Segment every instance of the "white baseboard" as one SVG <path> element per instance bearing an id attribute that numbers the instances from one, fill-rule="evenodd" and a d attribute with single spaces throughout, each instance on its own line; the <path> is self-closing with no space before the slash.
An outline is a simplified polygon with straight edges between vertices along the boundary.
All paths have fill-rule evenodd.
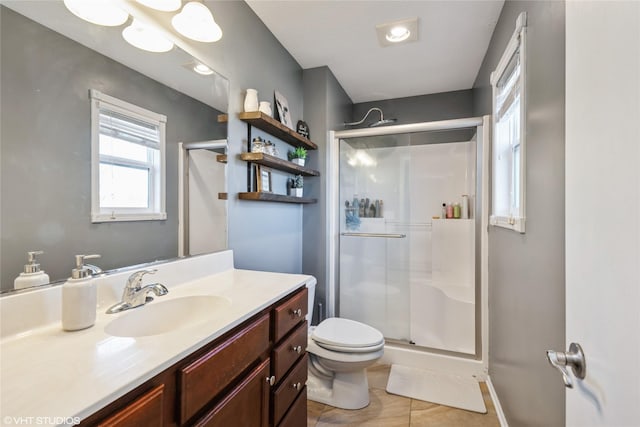
<path id="1" fill-rule="evenodd" d="M 501 427 L 508 427 L 507 421 L 496 392 L 491 381 L 490 375 L 486 378 L 486 383 L 496 411 Z"/>

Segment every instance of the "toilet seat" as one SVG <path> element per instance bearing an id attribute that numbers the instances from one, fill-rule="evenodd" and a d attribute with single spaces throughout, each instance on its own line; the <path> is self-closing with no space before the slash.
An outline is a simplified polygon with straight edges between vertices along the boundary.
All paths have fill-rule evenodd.
<path id="1" fill-rule="evenodd" d="M 329 318 L 320 323 L 312 332 L 310 338 L 319 346 L 329 350 L 350 353 L 364 353 L 375 352 L 383 348 L 384 344 L 384 338 L 381 332 L 376 329 L 362 323 L 356 321 L 340 318 Z"/>

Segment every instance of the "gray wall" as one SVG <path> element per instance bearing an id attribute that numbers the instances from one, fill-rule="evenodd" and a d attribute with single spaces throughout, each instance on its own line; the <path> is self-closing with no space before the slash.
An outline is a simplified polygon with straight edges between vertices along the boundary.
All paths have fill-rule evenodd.
<path id="1" fill-rule="evenodd" d="M 1 141 L 2 145 L 1 172 L 2 211 L 1 216 L 2 278 L 3 289 L 12 288 L 14 279 L 26 261 L 26 251 L 41 249 L 46 253 L 40 258 L 43 267 L 53 280 L 68 277 L 74 264 L 72 254 L 99 253 L 104 257 L 94 262 L 106 269 L 177 256 L 178 221 L 177 170 L 178 142 L 224 138 L 227 129 L 216 124 L 218 111 L 142 75 L 32 21 L 3 6 L 1 10 Z M 167 116 L 166 136 L 167 146 L 167 221 L 155 221 L 94 224 L 90 223 L 90 114 L 89 89 L 97 89 L 107 94 Z"/>
<path id="2" fill-rule="evenodd" d="M 352 117 L 354 122 L 361 120 L 368 110 L 373 107 L 378 107 L 382 109 L 385 119 L 397 119 L 396 124 L 403 124 L 442 120 L 471 117 L 473 116 L 473 93 L 471 89 L 457 91 L 377 101 L 354 104 Z M 364 127 L 368 124 L 379 119 L 379 113 L 373 112 L 362 125 L 352 128 Z"/>
<path id="3" fill-rule="evenodd" d="M 261 101 L 273 101 L 274 90 L 281 92 L 287 99 L 294 123 L 303 118 L 303 96 L 302 69 L 267 29 L 246 3 L 238 1 L 206 1 L 224 32 L 222 39 L 208 48 L 212 57 L 219 60 L 211 65 L 230 79 L 229 125 L 229 161 L 228 165 L 229 193 L 228 209 L 229 227 L 229 247 L 234 250 L 236 267 L 251 269 L 298 273 L 302 271 L 302 205 L 238 200 L 235 193 L 246 191 L 246 163 L 238 160 L 238 154 L 246 150 L 247 125 L 236 118 L 238 113 L 242 111 L 246 88 L 256 88 Z M 287 176 L 274 171 L 275 192 L 286 193 L 285 184 Z M 281 157 L 292 147 L 277 141 L 272 137 L 257 131 L 253 135 L 260 135 L 276 143 Z"/>
<path id="4" fill-rule="evenodd" d="M 491 91 L 489 78 L 514 30 L 517 15 L 524 10 L 528 13 L 527 44 L 526 125 L 526 235 L 495 227 L 489 228 L 489 372 L 510 426 L 564 426 L 565 409 L 564 400 L 565 391 L 559 373 L 545 361 L 545 349 L 561 349 L 565 348 L 564 241 L 564 117 L 565 3 L 560 1 L 506 1 L 474 87 L 474 114 L 491 114 Z"/>
<path id="5" fill-rule="evenodd" d="M 237 159 L 238 154 L 246 149 L 247 125 L 236 117 L 242 111 L 246 87 L 258 89 L 260 100 L 273 101 L 274 90 L 278 90 L 287 98 L 294 122 L 304 117 L 303 104 L 302 69 L 243 1 L 213 1 L 205 1 L 223 30 L 223 38 L 218 42 L 201 48 L 206 50 L 209 65 L 230 79 L 228 138 L 229 142 L 229 161 L 227 168 L 229 198 L 228 205 L 228 245 L 234 250 L 236 267 L 287 272 L 302 272 L 302 205 L 253 202 L 237 200 L 236 193 L 246 191 L 246 163 Z M 146 233 L 155 236 L 158 244 L 138 245 L 136 240 L 130 238 L 132 229 L 137 229 L 139 222 L 122 232 L 114 231 L 115 224 L 106 225 L 114 245 L 136 247 L 137 253 L 149 254 L 149 258 L 165 258 L 164 248 L 175 250 L 177 235 L 177 223 L 169 224 L 178 217 L 169 211 L 170 219 L 161 224 L 155 223 L 148 225 L 154 228 Z M 70 206 L 73 190 L 71 186 L 57 186 L 50 191 L 51 197 L 44 202 L 49 209 L 67 209 L 60 206 Z M 73 242 L 79 254 L 100 250 L 65 234 L 64 240 Z M 104 86 L 98 88 L 111 95 L 146 93 L 143 87 L 120 91 Z M 276 192 L 285 192 L 284 184 L 287 176 L 275 172 Z M 253 135 L 261 135 L 275 141 L 282 156 L 291 147 L 257 131 Z M 86 91 L 69 81 L 76 92 L 73 96 L 86 98 Z M 59 126 L 54 131 L 68 139 L 69 126 Z M 177 161 L 169 165 L 168 173 L 177 174 Z M 48 69 L 60 59 L 56 54 L 43 69 Z M 198 128 L 192 124 L 180 130 L 182 140 L 185 130 Z M 77 160 L 74 168 L 89 168 Z M 149 108 L 157 111 L 156 102 L 149 102 Z M 49 88 L 57 94 L 62 88 L 53 86 Z M 0 181 L 4 187 L 10 184 L 3 177 Z M 56 162 L 45 162 L 48 167 L 55 167 Z M 186 115 L 198 116 L 185 108 Z M 136 101 L 122 95 L 125 100 Z M 30 220 L 29 225 L 38 223 Z M 43 257 L 43 261 L 52 261 Z"/>
<path id="6" fill-rule="evenodd" d="M 320 318 L 326 317 L 327 255 L 327 202 L 326 198 L 327 184 L 326 176 L 328 165 L 328 134 L 330 130 L 341 129 L 344 121 L 350 120 L 352 104 L 350 99 L 327 66 L 303 70 L 305 120 L 310 128 L 312 140 L 317 143 L 319 147 L 317 151 L 309 151 L 308 166 L 321 172 L 321 176 L 317 178 L 305 178 L 305 195 L 318 198 L 318 203 L 304 206 L 303 225 L 303 246 L 302 269 L 304 273 L 314 275 L 318 281 L 316 289 L 314 316 L 314 323 Z M 323 313 L 317 311 L 318 303 L 322 303 Z"/>

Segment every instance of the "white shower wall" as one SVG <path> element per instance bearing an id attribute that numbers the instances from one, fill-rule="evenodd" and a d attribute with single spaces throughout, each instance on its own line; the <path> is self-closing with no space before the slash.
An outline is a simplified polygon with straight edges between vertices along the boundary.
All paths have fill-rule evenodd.
<path id="1" fill-rule="evenodd" d="M 436 220 L 433 216 L 440 216 L 442 203 L 461 203 L 463 194 L 469 195 L 470 206 L 474 206 L 476 182 L 476 141 L 422 145 L 409 145 L 411 135 L 396 136 L 405 146 L 363 149 L 357 150 L 342 142 L 340 168 L 341 208 L 354 197 L 384 200 L 384 218 L 362 218 L 358 232 L 404 234 L 405 238 L 340 237 L 340 316 L 361 321 L 380 329 L 387 338 L 410 342 L 420 346 L 473 354 L 475 350 L 475 221 L 462 219 Z M 341 232 L 349 231 L 345 226 L 345 209 L 341 209 Z"/>

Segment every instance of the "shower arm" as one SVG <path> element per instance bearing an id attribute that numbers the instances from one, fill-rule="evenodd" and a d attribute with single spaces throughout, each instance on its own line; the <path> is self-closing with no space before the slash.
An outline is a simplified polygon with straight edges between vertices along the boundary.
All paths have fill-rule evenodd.
<path id="1" fill-rule="evenodd" d="M 360 121 L 354 122 L 344 123 L 344 126 L 355 126 L 363 123 L 367 118 L 369 114 L 373 111 L 378 111 L 380 114 L 380 118 L 379 122 L 383 122 L 384 120 L 383 113 L 381 109 L 376 107 L 372 107 L 374 108 L 369 109 L 365 115 Z"/>

